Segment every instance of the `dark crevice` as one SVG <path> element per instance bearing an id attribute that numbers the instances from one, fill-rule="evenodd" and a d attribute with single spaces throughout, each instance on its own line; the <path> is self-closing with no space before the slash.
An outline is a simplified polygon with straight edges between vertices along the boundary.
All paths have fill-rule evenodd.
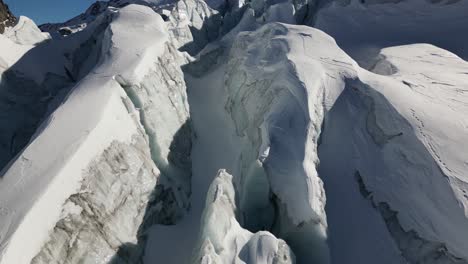
<path id="1" fill-rule="evenodd" d="M 9 9 L 8 5 L 7 5 L 2 1 L 4 0 L 0 0 L 0 34 L 4 33 L 4 31 L 6 27 L 10 27 L 15 25 L 17 21 L 17 18 L 13 15 Z"/>
<path id="2" fill-rule="evenodd" d="M 155 225 L 174 225 L 181 220 L 184 214 L 177 199 L 176 193 L 182 191 L 179 189 L 173 189 L 176 187 L 170 183 L 172 176 L 165 171 L 162 170 L 156 185 L 144 210 L 143 220 L 138 227 L 136 243 L 125 243 L 121 245 L 109 263 L 112 264 L 127 264 L 142 263 L 148 237 L 148 230 Z M 191 149 L 191 142 L 189 146 L 190 151 L 187 153 L 187 140 L 191 141 L 191 127 L 190 120 L 187 120 L 175 134 L 170 145 L 168 158 L 171 163 L 169 166 L 187 166 L 191 167 L 190 153 Z M 160 168 L 157 163 L 156 166 Z"/>

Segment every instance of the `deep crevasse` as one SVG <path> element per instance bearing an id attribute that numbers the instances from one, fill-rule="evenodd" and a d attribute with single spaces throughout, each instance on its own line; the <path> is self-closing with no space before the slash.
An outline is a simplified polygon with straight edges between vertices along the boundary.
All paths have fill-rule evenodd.
<path id="1" fill-rule="evenodd" d="M 409 45 L 382 50 L 374 57 L 366 57 L 334 27 L 343 20 L 329 21 L 340 13 L 358 14 L 363 9 L 393 17 L 401 7 L 405 11 L 424 5 L 424 13 L 439 5 L 419 1 L 396 3 L 342 1 L 331 3 L 284 2 L 273 4 L 257 1 L 250 3 L 234 2 L 218 5 L 196 1 L 185 1 L 164 5 L 150 0 L 139 3 L 150 7 L 165 19 L 165 23 L 147 7 L 132 5 L 125 7 L 125 1 L 111 1 L 109 5 L 88 10 L 89 20 L 77 27 L 68 27 L 69 39 L 77 41 L 101 21 L 111 22 L 102 50 L 99 61 L 80 61 L 73 68 L 54 69 L 59 76 L 80 81 L 72 94 L 44 125 L 30 144 L 12 164 L 28 176 L 28 167 L 47 157 L 36 157 L 32 149 L 55 127 L 72 123 L 65 119 L 53 120 L 62 113 L 79 109 L 76 98 L 90 98 L 107 100 L 96 128 L 82 130 L 80 126 L 91 114 L 74 121 L 80 140 L 71 140 L 62 162 L 76 177 L 76 187 L 68 186 L 48 172 L 34 177 L 41 184 L 28 199 L 18 199 L 20 206 L 3 201 L 2 230 L 10 228 L 11 210 L 29 214 L 8 244 L 2 241 L 3 260 L 27 264 L 32 256 L 37 263 L 72 263 L 97 259 L 114 263 L 190 263 L 338 263 L 350 262 L 371 263 L 386 261 L 390 263 L 466 263 L 466 182 L 464 171 L 463 149 L 467 141 L 463 133 L 465 107 L 466 63 L 449 52 L 427 45 Z M 139 41 L 142 47 L 124 49 L 129 41 L 139 38 L 134 32 L 125 32 L 130 25 L 138 25 L 144 34 L 158 32 L 163 35 Z M 58 194 L 53 190 L 63 189 L 53 202 L 55 208 L 49 216 L 31 213 L 46 208 L 30 201 Z M 365 71 L 326 34 L 310 27 L 275 23 L 315 23 L 338 38 L 339 44 L 373 74 Z M 17 241 L 29 232 L 40 234 L 19 259 Z M 454 14 L 443 22 L 450 26 L 465 5 L 455 2 L 443 8 Z M 99 36 L 83 42 L 81 55 L 92 42 L 100 47 Z M 8 188 L 15 171 L 10 169 L 0 187 Z M 438 118 L 436 112 L 458 117 L 450 120 Z M 416 21 L 405 30 L 422 28 L 423 23 Z M 365 40 L 364 53 L 377 50 Z M 22 39 L 13 39 L 17 44 L 0 39 L 11 47 L 21 44 Z M 66 148 L 58 144 L 53 147 L 58 156 Z M 399 40 L 388 40 L 383 46 L 403 43 Z M 111 203 L 106 201 L 108 191 L 116 195 Z M 33 183 L 26 178 L 18 184 L 26 187 Z M 93 142 L 100 142 L 101 148 L 92 150 Z M 49 186 L 45 175 L 54 183 Z"/>

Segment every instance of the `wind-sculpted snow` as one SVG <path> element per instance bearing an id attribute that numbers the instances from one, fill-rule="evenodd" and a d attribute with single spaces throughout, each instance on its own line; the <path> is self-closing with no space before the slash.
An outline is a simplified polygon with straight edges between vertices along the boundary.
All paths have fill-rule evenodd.
<path id="1" fill-rule="evenodd" d="M 48 33 L 41 32 L 39 28 L 35 25 L 33 21 L 26 17 L 20 16 L 14 27 L 8 28 L 4 33 L 4 35 L 11 39 L 16 43 L 22 45 L 36 45 L 40 43 L 49 39 L 50 37 Z"/>
<path id="2" fill-rule="evenodd" d="M 366 69 L 370 68 L 369 62 L 379 54 L 380 49 L 395 46 L 419 43 L 428 43 L 453 52 L 466 60 L 468 56 L 467 44 L 468 38 L 463 34 L 458 33 L 468 31 L 468 23 L 466 23 L 466 14 L 468 7 L 468 1 L 446 0 L 407 0 L 403 1 L 385 0 L 370 0 L 363 1 L 357 0 L 348 0 L 344 1 L 335 1 L 323 7 L 316 15 L 314 21 L 306 23 L 324 31 L 333 37 L 343 49 Z"/>
<path id="3" fill-rule="evenodd" d="M 22 16 L 14 27 L 11 22 L 0 36 L 0 166 L 4 168 L 0 180 L 0 263 L 142 263 L 202 263 L 397 264 L 402 263 L 459 264 L 468 263 L 468 193 L 467 162 L 468 64 L 465 60 L 467 39 L 461 34 L 468 24 L 465 1 L 401 0 L 207 1 L 114 0 L 94 3 L 85 13 L 66 22 L 40 26 L 46 33 L 40 33 L 32 21 Z"/>
<path id="4" fill-rule="evenodd" d="M 403 125 L 399 125 L 403 134 L 384 147 L 383 153 L 386 166 L 396 167 L 396 163 L 400 164 L 400 170 L 396 171 L 391 170 L 385 179 L 394 187 L 410 190 L 396 195 L 378 187 L 380 193 L 373 198 L 379 201 L 390 201 L 390 207 L 400 213 L 398 217 L 405 230 L 413 229 L 424 239 L 443 243 L 447 247 L 449 252 L 459 258 L 468 259 L 467 251 L 468 245 L 465 232 L 468 224 L 467 209 L 468 200 L 466 196 L 468 179 L 465 174 L 467 167 L 465 152 L 467 148 L 466 117 L 467 106 L 465 102 L 468 98 L 464 88 L 468 83 L 468 77 L 460 72 L 467 71 L 468 64 L 454 54 L 429 45 L 412 45 L 387 49 L 382 52 L 399 71 L 391 77 L 402 84 L 394 85 L 377 85 L 378 89 L 397 110 L 412 128 L 406 133 Z M 386 120 L 390 121 L 396 117 L 378 117 L 385 115 L 378 109 L 377 120 Z M 379 122 L 379 126 L 387 130 L 385 122 Z M 374 191 L 373 186 L 378 186 L 374 183 L 370 185 L 370 190 Z M 401 179 L 406 179 L 406 183 L 401 185 Z M 408 139 L 412 135 L 417 138 Z M 430 192 L 430 197 L 425 197 Z M 409 179 L 407 175 L 413 175 Z M 385 183 L 379 182 L 379 186 Z"/>
<path id="5" fill-rule="evenodd" d="M 464 152 L 466 148 L 465 117 L 462 113 L 466 111 L 466 97 L 462 87 L 466 86 L 466 76 L 459 73 L 466 71 L 466 63 L 453 54 L 429 45 L 409 45 L 382 50 L 385 60 L 393 66 L 393 74 L 384 76 L 375 75 L 364 71 L 360 73 L 361 80 L 348 81 L 347 88 L 342 94 L 326 119 L 322 143 L 319 150 L 322 163 L 320 171 L 323 177 L 330 202 L 328 211 L 332 249 L 341 250 L 334 254 L 337 263 L 347 259 L 362 256 L 371 247 L 376 254 L 365 254 L 368 262 L 380 260 L 385 253 L 388 263 L 405 263 L 402 257 L 411 263 L 466 263 L 466 226 L 468 222 L 466 215 L 466 177 L 462 171 L 466 170 Z M 372 193 L 371 198 L 379 208 L 380 218 L 369 204 L 363 203 L 358 194 L 355 176 L 357 170 L 367 190 Z M 386 238 L 376 245 L 371 234 L 375 234 L 386 224 L 390 234 L 381 234 Z M 348 224 L 347 228 L 350 237 L 362 236 L 361 245 L 343 235 L 344 231 L 340 224 Z M 341 209 L 348 207 L 361 213 L 345 221 L 339 220 L 350 215 Z M 355 190 L 337 187 L 344 184 L 355 185 Z M 363 229 L 359 228 L 364 220 L 370 223 Z"/>
<path id="6" fill-rule="evenodd" d="M 104 246 L 97 256 L 109 258 L 119 250 L 118 243 L 133 242 L 137 241 L 141 251 L 145 248 L 136 237 L 139 223 L 134 221 L 141 219 L 142 210 L 148 202 L 148 188 L 155 188 L 151 204 L 157 208 L 148 207 L 144 213 L 149 223 L 165 223 L 175 221 L 180 213 L 174 212 L 175 208 L 167 208 L 166 203 L 184 207 L 175 196 L 175 185 L 170 185 L 165 177 L 161 177 L 160 187 L 154 187 L 154 177 L 160 173 L 152 169 L 140 170 L 138 163 L 129 163 L 130 170 L 148 174 L 143 182 L 137 181 L 138 174 L 123 175 L 112 186 L 99 181 L 103 189 L 98 190 L 103 193 L 115 191 L 125 178 L 131 177 L 135 187 L 144 190 L 139 194 L 135 192 L 135 200 L 116 207 L 113 213 L 101 212 L 97 214 L 91 210 L 103 210 L 101 196 L 92 189 L 81 185 L 88 181 L 93 182 L 100 180 L 86 177 L 98 177 L 84 170 L 96 170 L 101 164 L 90 165 L 105 150 L 120 156 L 130 155 L 132 148 L 141 149 L 141 147 L 121 147 L 107 149 L 112 144 L 128 146 L 135 134 L 140 134 L 139 145 L 148 135 L 140 114 L 153 105 L 166 101 L 168 120 L 174 124 L 174 131 L 170 130 L 158 137 L 159 142 L 148 142 L 148 148 L 158 147 L 162 155 L 168 155 L 170 161 L 186 168 L 190 159 L 190 124 L 186 125 L 188 112 L 184 97 L 183 82 L 175 72 L 151 74 L 151 69 L 158 65 L 153 63 L 164 51 L 167 34 L 162 18 L 147 7 L 131 5 L 115 13 L 103 14 L 104 18 L 111 16 L 112 21 L 105 31 L 102 40 L 94 42 L 103 44 L 97 48 L 102 50 L 98 65 L 72 89 L 66 100 L 41 127 L 36 137 L 10 166 L 3 176 L 1 188 L 2 213 L 2 263 L 27 263 L 37 254 L 35 261 L 42 263 L 90 260 L 97 251 L 86 250 L 94 244 Z M 168 85 L 168 96 L 159 95 L 137 110 L 134 102 L 122 85 L 138 89 L 141 83 L 150 94 L 152 89 L 144 81 L 152 79 L 158 87 Z M 99 230 L 103 235 L 88 240 L 89 231 L 82 232 L 83 224 L 91 228 L 112 224 L 106 220 L 109 213 L 116 222 L 132 224 L 115 237 L 119 229 Z M 71 209 L 85 206 L 89 211 L 81 217 L 72 216 L 77 212 L 69 212 L 67 200 L 80 204 Z M 147 151 L 140 155 L 145 156 L 145 163 L 154 162 L 153 167 L 160 166 Z M 147 36 L 130 50 L 125 48 L 138 36 Z M 182 138 L 171 142 L 178 129 L 183 127 Z M 76 194 L 83 188 L 88 189 L 94 194 L 90 196 Z M 56 245 L 69 240 L 68 248 L 61 251 Z M 61 230 L 64 222 L 68 221 L 65 234 Z M 56 231 L 49 237 L 48 232 L 55 226 Z M 35 234 L 35 240 L 26 239 L 30 234 Z M 165 217 L 153 212 L 163 212 L 169 214 Z M 114 210 L 112 204 L 107 204 L 107 210 Z M 108 174 L 105 168 L 99 168 L 104 175 Z M 128 31 L 129 25 L 139 30 Z M 40 153 L 47 147 L 47 156 Z M 115 239 L 111 244 L 107 243 L 108 238 Z M 186 182 L 183 190 L 190 190 Z M 176 90 L 174 83 L 183 88 Z M 100 24 L 107 19 L 95 21 Z M 64 250 L 68 257 L 63 258 Z"/>
<path id="7" fill-rule="evenodd" d="M 54 43 L 46 41 L 46 36 L 38 30 L 31 20 L 21 17 L 16 27 L 8 28 L 1 38 L 2 53 L 0 57 L 2 62 L 1 73 L 0 92 L 1 104 L 3 111 L 1 118 L 2 124 L 8 124 L 3 127 L 0 137 L 0 166 L 2 170 L 8 162 L 25 147 L 41 123 L 60 103 L 66 95 L 71 87 L 90 70 L 90 64 L 95 65 L 99 56 L 93 45 L 102 38 L 103 29 L 96 27 L 90 27 L 89 32 L 77 37 Z M 42 67 L 38 68 L 34 66 L 41 63 L 46 60 L 50 63 Z"/>
<path id="8" fill-rule="evenodd" d="M 416 106 L 409 98 L 421 104 L 420 98 L 431 98 L 430 94 L 437 94 L 437 104 L 447 109 L 439 109 L 434 113 L 446 113 L 449 108 L 452 120 L 465 120 L 457 113 L 466 113 L 463 89 L 464 82 L 446 82 L 441 80 L 464 80 L 458 75 L 465 71 L 463 67 L 464 62 L 452 54 L 423 45 L 402 47 L 403 56 L 413 55 L 414 59 L 404 63 L 405 68 L 401 68 L 389 51 L 381 53 L 387 66 L 377 62 L 376 67 L 390 77 L 383 77 L 367 73 L 337 48 L 333 42 L 327 42 L 302 28 L 296 38 L 287 33 L 287 26 L 275 26 L 268 25 L 252 33 L 241 33 L 232 48 L 226 76 L 226 84 L 230 97 L 227 107 L 236 125 L 237 134 L 249 140 L 242 147 L 240 190 L 240 208 L 246 220 L 244 225 L 257 230 L 265 228 L 287 241 L 300 261 L 311 260 L 313 252 L 305 258 L 295 240 L 304 241 L 286 231 L 275 229 L 271 222 L 262 219 L 273 219 L 269 191 L 269 187 L 279 205 L 276 210 L 280 212 L 277 217 L 283 225 L 289 221 L 308 221 L 307 212 L 321 216 L 322 231 L 326 229 L 325 214 L 322 208 L 324 201 L 320 188 L 310 188 L 306 183 L 307 177 L 297 177 L 293 166 L 288 165 L 288 160 L 297 167 L 299 163 L 309 169 L 311 164 L 318 164 L 317 155 L 307 154 L 307 150 L 317 154 L 316 147 L 306 148 L 302 157 L 295 154 L 304 145 L 294 142 L 306 137 L 295 131 L 308 131 L 313 143 L 318 137 L 323 116 L 328 109 L 333 109 L 335 100 L 342 97 L 342 89 L 361 91 L 368 89 L 380 91 L 385 87 L 390 99 L 402 89 L 417 90 L 415 95 L 407 95 L 405 100 L 400 96 L 391 102 L 398 112 L 410 108 L 411 115 L 402 117 L 396 124 L 386 113 L 392 113 L 379 97 L 367 95 L 364 99 L 365 108 L 370 109 L 363 127 L 372 140 L 353 144 L 357 154 L 342 158 L 326 156 L 326 163 L 344 168 L 343 159 L 353 161 L 364 155 L 368 146 L 374 144 L 377 149 L 397 142 L 413 132 L 404 131 L 409 122 L 426 136 L 420 138 L 416 136 L 399 145 L 407 160 L 413 157 L 419 160 L 418 165 L 408 165 L 398 156 L 387 156 L 381 161 L 371 161 L 380 155 L 375 153 L 367 159 L 363 158 L 359 166 L 373 171 L 365 174 L 364 180 L 373 182 L 370 188 L 375 197 L 382 197 L 380 201 L 389 204 L 403 228 L 386 231 L 381 219 L 375 218 L 371 226 L 387 238 L 385 243 L 371 245 L 371 240 L 366 241 L 365 251 L 373 247 L 378 251 L 386 250 L 389 263 L 403 262 L 402 257 L 411 262 L 436 261 L 436 255 L 441 256 L 440 261 L 463 262 L 466 235 L 458 233 L 454 230 L 466 230 L 467 219 L 464 212 L 466 181 L 461 174 L 455 175 L 448 185 L 445 179 L 450 173 L 466 166 L 463 157 L 464 142 L 463 121 L 455 126 L 442 117 L 434 127 L 437 135 L 446 135 L 457 143 L 436 143 L 426 142 L 431 130 L 424 132 L 427 126 L 417 113 Z M 358 258 L 363 252 L 340 256 L 342 244 L 349 240 L 338 233 L 334 233 L 332 225 L 330 233 L 332 237 L 332 261 L 340 263 L 349 257 Z M 395 81 L 400 71 L 413 73 L 418 69 L 417 76 L 421 76 L 422 85 L 406 79 Z M 431 241 L 433 250 L 423 254 L 414 249 L 421 239 Z M 449 167 L 437 152 L 438 146 L 447 146 L 444 156 L 448 160 L 460 162 Z M 417 236 L 401 239 L 394 230 L 415 230 Z M 327 233 L 315 234 L 302 231 L 302 235 L 321 238 L 325 241 Z M 333 170 L 324 169 L 320 176 L 325 179 L 334 174 Z M 305 124 L 312 119 L 312 128 L 318 131 L 315 138 Z M 449 64 L 454 76 L 440 76 Z M 334 225 L 346 226 L 345 216 L 340 216 L 343 222 L 333 219 Z M 354 84 L 347 80 L 361 78 L 365 85 Z M 427 191 L 437 197 L 436 202 L 429 198 L 425 199 Z M 383 172 L 393 176 L 377 176 L 378 167 Z M 326 153 L 342 149 L 334 144 Z M 366 253 L 371 258 L 381 259 L 382 255 Z M 315 112 L 307 117 L 307 106 Z M 299 58 L 307 58 L 303 64 L 296 62 Z M 411 174 L 414 184 L 404 178 Z M 396 182 L 383 183 L 383 179 L 391 181 L 392 177 Z M 353 182 L 355 169 L 350 169 Z M 378 186 L 378 195 L 371 187 Z M 316 245 L 322 254 L 327 251 Z M 319 87 L 318 92 L 313 95 L 314 87 Z M 421 187 L 426 180 L 432 184 Z M 340 210 L 340 206 L 335 204 L 333 210 Z M 320 79 L 313 74 L 314 70 L 319 73 Z M 321 137 L 327 138 L 327 128 Z M 287 181 L 281 179 L 281 175 L 287 175 Z M 433 61 L 425 65 L 417 62 Z M 316 66 L 321 61 L 322 71 Z M 443 132 L 448 126 L 452 132 Z M 311 177 L 315 181 L 320 184 L 320 179 Z M 397 184 L 402 180 L 407 183 L 403 185 Z M 350 243 L 343 247 L 354 248 Z M 351 128 L 337 129 L 344 132 Z M 300 75 L 305 68 L 307 74 Z M 312 159 L 304 162 L 303 157 Z M 286 57 L 292 61 L 288 65 Z M 433 73 L 440 77 L 430 77 Z M 338 188 L 335 184 L 328 188 Z M 447 215 L 454 216 L 449 221 Z M 436 93 L 440 88 L 443 93 Z"/>
<path id="9" fill-rule="evenodd" d="M 208 264 L 209 263 L 247 263 L 270 264 L 282 264 L 295 263 L 295 257 L 285 242 L 276 238 L 269 232 L 261 231 L 254 234 L 242 228 L 237 219 L 241 215 L 236 215 L 238 211 L 236 204 L 236 191 L 233 184 L 233 177 L 223 170 L 220 170 L 210 187 L 206 199 L 206 206 L 201 220 L 202 224 L 199 245 L 196 249 L 194 258 L 192 263 Z"/>
<path id="10" fill-rule="evenodd" d="M 279 23 L 266 25 L 251 33 L 242 33 L 236 38 L 229 55 L 225 83 L 228 94 L 226 109 L 235 123 L 236 133 L 241 138 L 240 175 L 233 175 L 239 191 L 239 208 L 243 215 L 243 225 L 251 230 L 270 230 L 276 235 L 288 242 L 300 263 L 327 263 L 329 258 L 327 246 L 327 222 L 325 212 L 325 193 L 316 169 L 318 165 L 317 145 L 324 113 L 334 101 L 344 87 L 343 76 L 352 76 L 356 74 L 353 68 L 356 64 L 336 46 L 333 40 L 322 32 L 310 28 L 289 26 Z"/>

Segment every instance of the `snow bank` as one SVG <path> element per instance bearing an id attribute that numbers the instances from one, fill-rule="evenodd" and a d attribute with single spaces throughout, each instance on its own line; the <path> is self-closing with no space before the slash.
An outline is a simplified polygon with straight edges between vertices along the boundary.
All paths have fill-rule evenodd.
<path id="1" fill-rule="evenodd" d="M 226 108 L 236 125 L 236 133 L 244 139 L 242 147 L 241 174 L 237 180 L 239 188 L 241 201 L 246 200 L 246 204 L 257 203 L 257 209 L 240 208 L 248 212 L 263 210 L 266 215 L 271 214 L 268 205 L 272 203 L 269 192 L 274 195 L 276 209 L 273 216 L 265 217 L 278 219 L 273 226 L 274 233 L 289 242 L 299 261 L 314 261 L 318 263 L 328 263 L 327 234 L 327 223 L 325 211 L 325 193 L 317 171 L 318 163 L 317 146 L 325 111 L 330 108 L 345 86 L 344 76 L 356 76 L 356 63 L 337 47 L 332 38 L 320 31 L 305 27 L 274 23 L 266 25 L 251 33 L 240 33 L 236 39 L 230 52 L 226 77 L 226 84 L 229 96 Z M 268 184 L 252 184 L 259 181 L 266 181 Z M 260 221 L 258 217 L 253 217 L 251 221 Z M 268 223 L 256 223 L 258 227 Z M 258 193 L 265 193 L 260 198 Z M 260 191 L 260 187 L 267 189 Z"/>

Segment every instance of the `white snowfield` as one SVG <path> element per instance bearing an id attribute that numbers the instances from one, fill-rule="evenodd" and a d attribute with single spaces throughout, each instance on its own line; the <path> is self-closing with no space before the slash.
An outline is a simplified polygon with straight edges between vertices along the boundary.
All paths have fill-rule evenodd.
<path id="1" fill-rule="evenodd" d="M 9 160 L 0 177 L 0 264 L 45 263 L 284 264 L 289 263 L 312 264 L 463 264 L 468 263 L 468 81 L 467 45 L 468 5 L 466 1 L 387 0 L 291 1 L 152 1 L 115 0 L 96 3 L 82 15 L 61 24 L 42 25 L 52 36 L 39 32 L 32 21 L 23 17 L 0 38 L 0 107 L 8 114 L 19 105 L 40 101 L 43 111 L 31 120 L 0 132 L 0 158 Z M 32 72 L 45 51 L 50 53 L 50 63 Z M 9 119 L 0 114 L 0 127 L 7 128 Z M 47 98 L 30 91 L 48 91 Z M 27 108 L 22 115 L 31 115 Z"/>

